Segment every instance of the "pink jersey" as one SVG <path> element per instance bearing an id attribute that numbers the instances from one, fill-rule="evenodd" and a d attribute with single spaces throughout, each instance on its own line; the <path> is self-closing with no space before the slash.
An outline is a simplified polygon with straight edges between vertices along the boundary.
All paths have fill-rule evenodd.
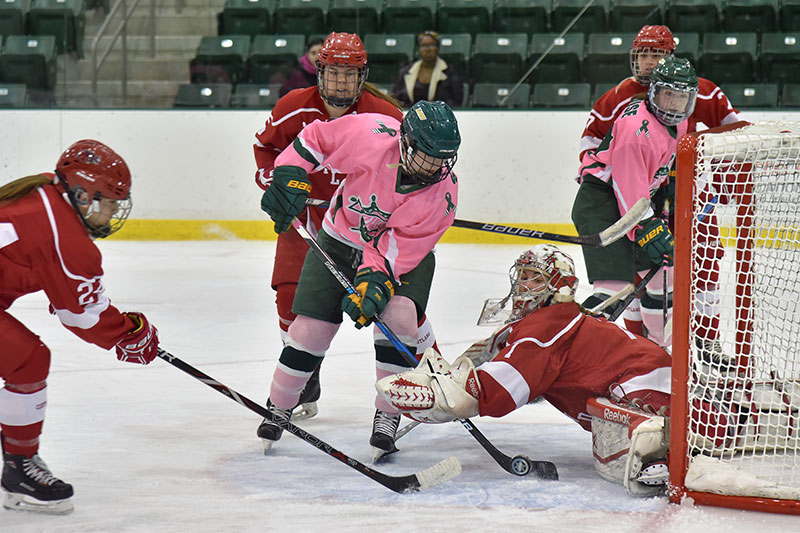
<path id="1" fill-rule="evenodd" d="M 632 78 L 627 78 L 598 98 L 593 107 L 581 138 L 579 156 L 582 160 L 587 150 L 594 150 L 600 145 L 616 119 L 635 95 L 645 95 L 649 87 L 639 83 Z M 743 120 L 739 111 L 734 108 L 720 88 L 708 79 L 698 77 L 698 93 L 694 112 L 689 118 L 688 132 L 693 132 L 697 130 L 697 123 L 702 122 L 706 127 L 711 128 Z"/>
<path id="2" fill-rule="evenodd" d="M 457 179 L 454 173 L 436 184 L 425 186 L 400 184 L 400 148 L 399 144 L 400 120 L 371 112 L 345 116 L 330 122 L 315 121 L 303 129 L 291 147 L 281 153 L 274 164 L 299 166 L 310 172 L 325 167 L 338 174 L 346 174 L 347 178 L 337 188 L 323 222 L 325 231 L 338 240 L 363 251 L 362 266 L 380 270 L 397 279 L 417 266 L 454 222 L 457 202 Z"/>
<path id="3" fill-rule="evenodd" d="M 580 172 L 581 177 L 589 175 L 610 184 L 613 188 L 621 216 L 625 214 L 633 204 L 641 198 L 650 198 L 651 194 L 663 184 L 668 182 L 669 172 L 673 168 L 678 139 L 687 132 L 688 121 L 683 121 L 677 126 L 665 126 L 648 110 L 644 100 L 633 99 L 614 123 L 610 132 L 596 150 L 588 152 L 584 155 Z M 654 215 L 651 210 L 645 217 Z"/>
<path id="4" fill-rule="evenodd" d="M 635 335 L 609 321 L 584 314 L 575 303 L 563 303 L 542 308 L 507 326 L 511 331 L 498 354 L 490 361 L 479 366 L 477 372 L 481 387 L 479 399 L 479 413 L 483 416 L 501 417 L 542 396 L 555 407 L 578 422 L 584 429 L 591 430 L 591 418 L 585 413 L 587 400 L 595 396 L 608 396 L 611 388 L 618 394 L 628 394 L 648 390 L 670 393 L 671 358 L 664 350 L 651 341 Z"/>
<path id="5" fill-rule="evenodd" d="M 101 255 L 70 203 L 64 198 L 57 185 L 47 185 L 34 190 L 13 203 L 0 203 L 0 311 L 8 309 L 19 296 L 44 290 L 57 316 L 64 326 L 84 340 L 106 349 L 113 347 L 135 326 L 131 320 L 112 306 L 103 289 Z"/>

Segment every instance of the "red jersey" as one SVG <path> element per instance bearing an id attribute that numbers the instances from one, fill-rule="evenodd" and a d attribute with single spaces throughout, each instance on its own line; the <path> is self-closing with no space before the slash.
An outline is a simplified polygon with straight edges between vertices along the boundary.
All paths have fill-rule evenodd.
<path id="1" fill-rule="evenodd" d="M 625 388 L 625 383 L 634 380 L 639 389 L 656 390 L 670 394 L 671 357 L 665 351 L 653 342 L 638 336 L 603 318 L 598 318 L 582 313 L 576 303 L 564 303 L 544 307 L 507 326 L 511 331 L 502 348 L 492 360 L 479 366 L 477 372 L 482 387 L 479 399 L 479 412 L 481 416 L 501 417 L 541 396 L 562 412 L 575 420 L 586 430 L 591 430 L 591 419 L 585 412 L 587 400 L 595 396 L 608 396 L 610 387 L 620 385 L 623 391 L 634 392 Z"/>
<path id="2" fill-rule="evenodd" d="M 305 126 L 316 120 L 331 121 L 317 87 L 315 86 L 291 91 L 277 101 L 264 127 L 256 133 L 254 150 L 257 167 L 256 184 L 265 191 L 271 183 L 270 173 L 279 154 L 290 145 Z M 282 283 L 297 283 L 308 246 L 294 230 L 279 234 L 276 250 L 276 257 L 271 284 L 273 288 Z M 380 113 L 403 121 L 403 112 L 388 101 L 364 91 L 358 101 L 346 111 L 345 115 L 360 113 Z M 312 198 L 329 200 L 345 176 L 326 167 L 309 174 Z M 324 208 L 310 207 L 298 217 L 315 237 L 325 214 Z"/>
<path id="3" fill-rule="evenodd" d="M 630 77 L 625 79 L 616 86 L 605 93 L 595 102 L 581 138 L 579 160 L 583 158 L 585 152 L 597 148 L 605 137 L 614 121 L 623 111 L 634 95 L 647 93 L 648 87 L 637 82 L 634 78 Z M 699 76 L 698 81 L 698 93 L 694 111 L 688 120 L 688 132 L 693 132 L 697 130 L 697 125 L 700 121 L 708 128 L 712 128 L 742 120 L 741 115 L 732 105 L 719 87 L 709 80 Z"/>
<path id="4" fill-rule="evenodd" d="M 0 203 L 0 310 L 8 309 L 19 296 L 43 290 L 63 325 L 82 339 L 106 349 L 113 347 L 130 331 L 136 327 L 133 321 L 110 304 L 102 283 L 102 260 L 100 252 L 93 242 L 75 210 L 56 185 L 46 185 L 32 191 L 20 199 L 11 203 Z"/>

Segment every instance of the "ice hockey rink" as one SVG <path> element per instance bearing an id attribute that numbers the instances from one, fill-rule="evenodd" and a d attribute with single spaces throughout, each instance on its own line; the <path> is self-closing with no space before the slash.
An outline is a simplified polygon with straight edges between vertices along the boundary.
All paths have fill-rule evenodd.
<path id="1" fill-rule="evenodd" d="M 408 475 L 454 455 L 462 462 L 462 475 L 422 493 L 396 494 L 287 432 L 266 457 L 255 434 L 259 416 L 160 359 L 144 367 L 117 362 L 114 356 L 71 335 L 49 312 L 42 292 L 18 299 L 10 312 L 42 337 L 53 353 L 48 410 L 40 453 L 56 475 L 75 486 L 74 513 L 60 516 L 0 511 L 0 530 L 9 532 L 144 531 L 461 531 L 700 532 L 798 530 L 798 517 L 668 503 L 665 498 L 636 499 L 597 476 L 592 465 L 591 434 L 545 403 L 528 406 L 502 419 L 475 418 L 476 425 L 503 453 L 556 462 L 560 481 L 516 477 L 502 470 L 459 423 L 418 427 L 397 442 L 401 452 L 374 468 L 391 475 Z M 281 347 L 272 292 L 268 286 L 275 242 L 237 241 L 190 242 L 101 242 L 108 294 L 119 309 L 143 311 L 159 329 L 163 348 L 250 399 L 263 403 Z M 474 325 L 485 297 L 503 297 L 508 291 L 507 270 L 514 258 L 536 241 L 521 239 L 518 245 L 439 244 L 436 270 L 428 312 L 444 356 L 451 361 L 472 342 L 492 332 Z M 321 369 L 322 395 L 317 416 L 298 425 L 361 462 L 370 463 L 372 455 L 368 440 L 374 408 L 374 361 L 371 333 L 357 330 L 345 321 Z M 583 267 L 579 247 L 563 246 L 575 259 L 582 277 Z M 578 296 L 589 293 L 584 283 Z"/>

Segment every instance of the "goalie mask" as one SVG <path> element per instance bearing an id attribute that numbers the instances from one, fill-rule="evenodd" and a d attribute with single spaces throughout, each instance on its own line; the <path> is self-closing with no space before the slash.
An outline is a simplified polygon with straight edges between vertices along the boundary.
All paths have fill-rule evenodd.
<path id="1" fill-rule="evenodd" d="M 647 25 L 642 28 L 634 39 L 629 55 L 632 74 L 636 81 L 643 85 L 648 85 L 650 81 L 650 73 L 662 57 L 673 54 L 675 47 L 675 40 L 668 27 L 661 25 Z"/>
<path id="2" fill-rule="evenodd" d="M 360 38 L 355 34 L 332 32 L 324 41 L 318 53 L 317 70 L 317 78 L 319 94 L 326 103 L 335 108 L 348 108 L 357 102 L 361 95 L 368 75 L 367 54 Z"/>
<path id="3" fill-rule="evenodd" d="M 650 83 L 647 101 L 648 108 L 663 125 L 670 126 L 676 126 L 691 115 L 694 110 L 698 89 L 698 78 L 692 65 L 687 59 L 667 56 L 661 59 L 650 75 Z"/>
<path id="4" fill-rule="evenodd" d="M 443 180 L 449 176 L 455 164 L 461 140 L 456 118 L 451 108 L 443 101 L 423 101 L 415 103 L 406 114 L 401 124 L 401 135 L 399 140 L 401 147 L 401 165 L 404 174 L 420 185 L 431 185 Z"/>
<path id="5" fill-rule="evenodd" d="M 70 146 L 60 157 L 56 166 L 56 181 L 61 183 L 69 200 L 93 238 L 104 238 L 118 231 L 128 218 L 132 204 L 130 196 L 131 182 L 131 175 L 127 165 L 121 157 L 107 146 L 97 140 L 81 140 Z"/>

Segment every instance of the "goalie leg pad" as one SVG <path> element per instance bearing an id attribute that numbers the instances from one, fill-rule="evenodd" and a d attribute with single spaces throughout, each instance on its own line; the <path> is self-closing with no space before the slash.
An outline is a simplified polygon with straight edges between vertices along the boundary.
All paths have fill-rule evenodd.
<path id="1" fill-rule="evenodd" d="M 599 475 L 609 481 L 622 484 L 630 494 L 637 496 L 651 496 L 663 492 L 664 486 L 661 482 L 651 486 L 654 477 L 665 479 L 661 467 L 655 469 L 649 468 L 653 464 L 661 463 L 665 466 L 668 441 L 665 417 L 655 416 L 631 407 L 620 406 L 605 398 L 590 398 L 587 404 L 587 411 L 592 417 L 592 436 L 595 467 Z"/>

